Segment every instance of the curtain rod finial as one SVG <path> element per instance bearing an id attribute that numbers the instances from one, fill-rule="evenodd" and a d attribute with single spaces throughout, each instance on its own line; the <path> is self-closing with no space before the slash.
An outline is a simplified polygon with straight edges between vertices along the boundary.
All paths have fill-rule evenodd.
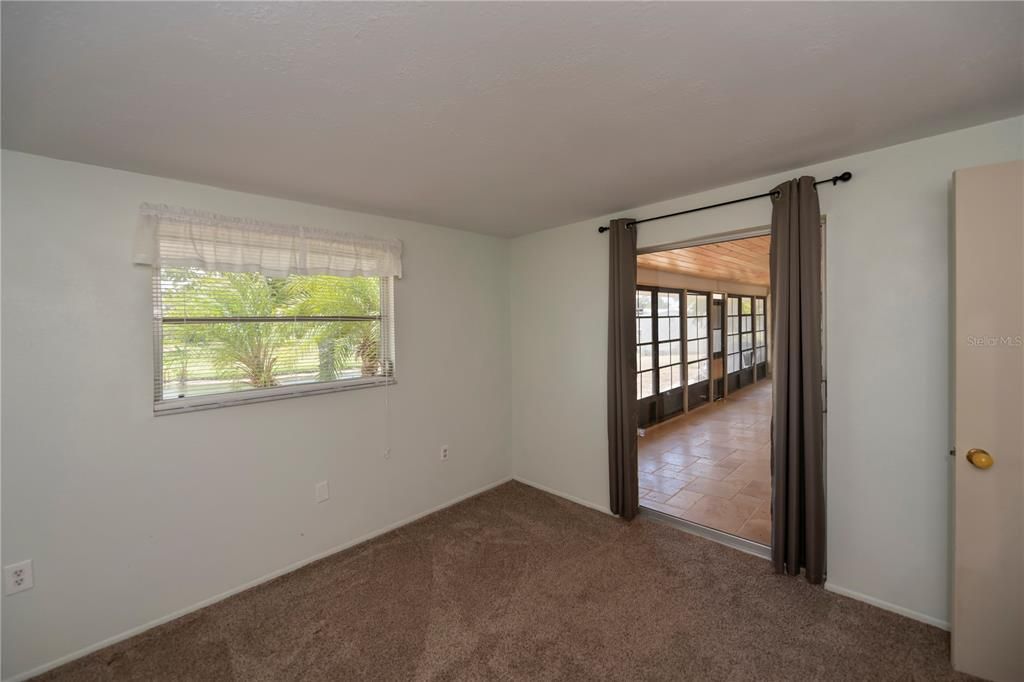
<path id="1" fill-rule="evenodd" d="M 598 228 L 598 233 L 603 233 L 609 230 L 611 228 L 607 226 L 602 226 Z"/>
<path id="2" fill-rule="evenodd" d="M 846 182 L 852 179 L 852 174 L 850 171 L 846 171 L 841 174 L 832 178 L 833 186 L 838 185 L 838 182 Z"/>

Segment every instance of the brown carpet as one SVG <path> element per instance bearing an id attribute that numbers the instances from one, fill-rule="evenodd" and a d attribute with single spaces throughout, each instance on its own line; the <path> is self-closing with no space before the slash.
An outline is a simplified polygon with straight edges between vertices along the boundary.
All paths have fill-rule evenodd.
<path id="1" fill-rule="evenodd" d="M 494 679 L 569 680 L 968 680 L 950 671 L 947 633 L 771 572 L 769 563 L 641 517 L 629 524 L 517 483 L 509 483 L 383 536 L 45 674 L 47 680 L 469 680 Z"/>

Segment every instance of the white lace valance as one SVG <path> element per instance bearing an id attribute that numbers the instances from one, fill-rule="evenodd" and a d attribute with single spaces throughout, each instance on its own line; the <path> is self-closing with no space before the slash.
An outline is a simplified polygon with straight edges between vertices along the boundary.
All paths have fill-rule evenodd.
<path id="1" fill-rule="evenodd" d="M 308 275 L 325 274 L 340 276 L 401 276 L 401 241 L 363 237 L 299 226 L 277 225 L 258 221 L 160 205 L 142 204 L 135 246 L 134 263 L 162 267 L 196 267 L 208 271 L 259 272 L 272 277 L 282 277 L 292 274 Z"/>

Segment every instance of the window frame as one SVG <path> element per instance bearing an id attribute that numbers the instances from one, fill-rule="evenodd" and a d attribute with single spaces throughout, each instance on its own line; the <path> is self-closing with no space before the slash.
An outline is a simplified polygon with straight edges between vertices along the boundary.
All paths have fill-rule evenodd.
<path id="1" fill-rule="evenodd" d="M 667 296 L 676 296 L 679 301 L 678 315 L 665 314 L 664 319 L 668 320 L 669 336 L 665 339 L 661 339 L 661 321 L 663 317 L 657 304 L 651 311 L 655 313 L 654 318 L 657 322 L 654 336 L 656 345 L 654 358 L 656 367 L 655 378 L 656 396 L 661 396 L 669 392 L 682 388 L 685 384 L 682 374 L 685 362 L 686 352 L 685 319 L 685 292 L 666 288 L 656 288 L 656 302 L 663 294 Z M 667 369 L 669 374 L 669 384 L 672 383 L 672 368 L 677 368 L 680 384 L 675 386 L 662 387 L 661 374 L 662 369 Z M 661 364 L 661 344 L 668 344 L 670 361 L 665 366 Z M 676 363 L 671 362 L 671 346 L 674 343 L 679 345 L 679 358 Z M 679 330 L 677 337 L 672 338 L 671 331 L 671 322 L 674 318 L 677 322 Z"/>
<path id="2" fill-rule="evenodd" d="M 640 308 L 637 303 L 634 315 L 634 335 L 637 358 L 637 364 L 635 373 L 637 381 L 636 401 L 643 401 L 657 397 L 657 350 L 656 341 L 657 337 L 656 310 L 657 303 L 656 288 L 636 286 L 634 296 L 638 303 L 641 293 L 649 294 L 651 302 L 650 315 L 644 316 L 639 315 Z M 650 341 L 641 344 L 639 340 L 639 328 L 641 319 L 650 319 L 651 329 Z M 651 359 L 651 368 L 642 370 L 640 360 L 641 354 L 641 347 L 650 347 Z M 641 397 L 639 395 L 642 384 L 642 376 L 646 373 L 650 373 L 652 394 Z"/>
<path id="3" fill-rule="evenodd" d="M 711 328 L 711 309 L 712 303 L 711 292 L 691 290 L 686 290 L 686 299 L 692 296 L 699 300 L 703 298 L 705 305 L 705 311 L 703 315 L 698 313 L 692 316 L 689 315 L 689 300 L 684 307 L 686 324 L 686 343 L 684 354 L 686 358 L 685 365 L 685 375 L 684 382 L 688 388 L 710 380 L 711 372 L 712 339 Z M 691 338 L 689 334 L 689 319 L 704 320 L 705 335 Z M 700 341 L 705 341 L 706 349 L 704 356 L 694 360 L 689 360 L 689 344 L 697 341 L 699 353 Z M 689 381 L 690 365 L 697 365 L 699 374 L 700 363 L 705 363 L 707 376 L 703 379 L 699 379 L 693 382 Z"/>
<path id="4" fill-rule="evenodd" d="M 153 267 L 151 299 L 153 320 L 153 412 L 154 416 L 185 413 L 225 407 L 392 385 L 397 383 L 396 320 L 394 302 L 395 276 L 372 276 L 379 280 L 380 289 L 380 314 L 372 316 L 302 316 L 290 316 L 259 318 L 241 318 L 252 320 L 253 324 L 311 321 L 379 321 L 381 344 L 388 371 L 381 375 L 326 381 L 317 381 L 169 399 L 162 399 L 164 382 L 163 343 L 163 328 L 165 324 L 177 324 L 180 318 L 172 318 L 175 322 L 167 323 L 160 314 L 161 305 L 159 297 L 162 267 Z M 222 318 L 189 318 L 194 323 L 230 323 L 240 318 L 226 317 Z"/>

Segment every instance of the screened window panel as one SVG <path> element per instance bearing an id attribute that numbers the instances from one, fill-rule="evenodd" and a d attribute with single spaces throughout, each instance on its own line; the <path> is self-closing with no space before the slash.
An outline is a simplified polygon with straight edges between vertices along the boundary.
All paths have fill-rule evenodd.
<path id="1" fill-rule="evenodd" d="M 653 340 L 652 323 L 652 318 L 639 318 L 637 321 L 637 344 L 649 343 Z"/>
<path id="2" fill-rule="evenodd" d="M 650 291 L 636 291 L 637 307 L 637 317 L 650 317 L 652 313 L 652 296 Z"/>
<path id="3" fill-rule="evenodd" d="M 766 361 L 766 347 L 758 347 L 755 352 L 756 360 L 757 364 L 760 364 Z"/>
<path id="4" fill-rule="evenodd" d="M 658 312 L 659 316 L 679 316 L 680 301 L 679 303 L 680 296 L 678 293 L 664 292 L 658 292 Z"/>
<path id="5" fill-rule="evenodd" d="M 741 319 L 741 329 L 743 332 L 747 332 L 751 330 L 751 326 L 752 324 L 750 316 L 743 316 L 739 319 Z"/>
<path id="6" fill-rule="evenodd" d="M 638 374 L 638 399 L 641 399 L 649 397 L 653 395 L 653 371 L 646 371 Z"/>
<path id="7" fill-rule="evenodd" d="M 213 272 L 192 268 L 154 268 L 154 328 L 157 356 L 154 379 L 154 402 L 156 411 L 185 410 L 327 390 L 385 383 L 394 376 L 394 344 L 390 277 L 311 275 L 266 276 L 255 272 Z"/>
<path id="8" fill-rule="evenodd" d="M 672 381 L 671 366 L 662 366 L 659 370 L 659 388 L 662 393 L 672 388 Z"/>
<path id="9" fill-rule="evenodd" d="M 688 369 L 688 384 L 691 385 L 708 380 L 709 376 L 709 363 L 706 359 L 701 361 L 689 364 Z"/>
<path id="10" fill-rule="evenodd" d="M 742 368 L 746 369 L 752 366 L 752 351 L 743 351 L 741 355 L 742 359 Z"/>
<path id="11" fill-rule="evenodd" d="M 758 315 L 763 315 L 765 311 L 765 299 L 761 298 L 757 298 L 755 301 L 755 313 Z"/>
<path id="12" fill-rule="evenodd" d="M 764 331 L 756 331 L 755 334 L 755 347 L 762 347 L 766 345 L 766 336 Z"/>
<path id="13" fill-rule="evenodd" d="M 637 346 L 637 368 L 641 371 L 651 369 L 653 365 L 652 349 L 651 345 Z"/>
<path id="14" fill-rule="evenodd" d="M 747 350 L 751 348 L 753 344 L 752 341 L 752 337 L 751 333 L 741 334 L 741 350 Z"/>

